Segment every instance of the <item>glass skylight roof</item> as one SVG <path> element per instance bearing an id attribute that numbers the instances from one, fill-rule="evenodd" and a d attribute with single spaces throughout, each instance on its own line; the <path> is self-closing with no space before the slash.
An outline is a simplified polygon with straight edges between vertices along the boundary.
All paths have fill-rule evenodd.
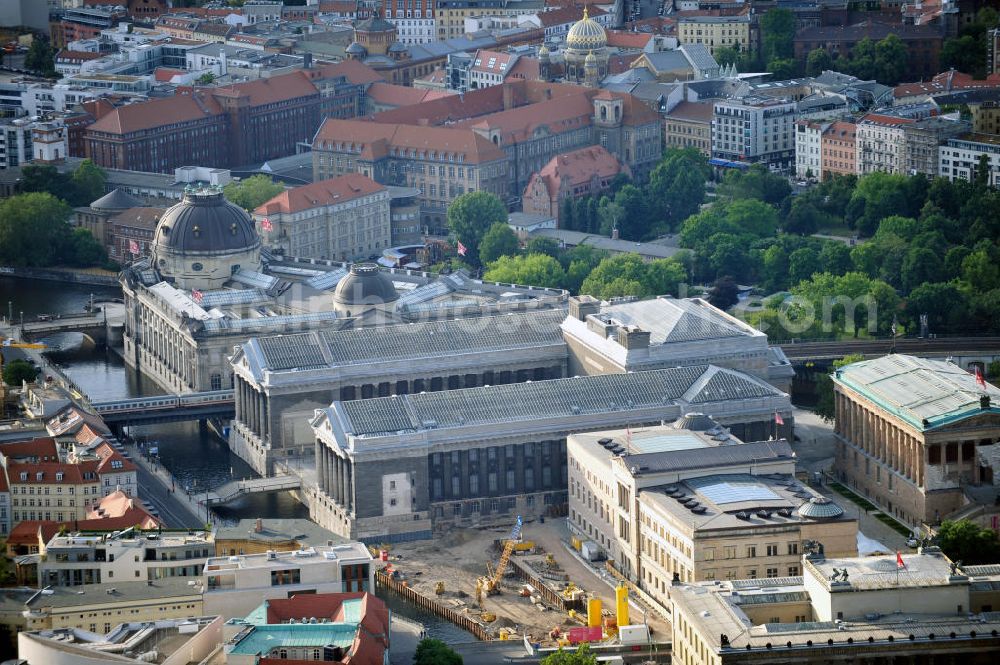
<path id="1" fill-rule="evenodd" d="M 685 482 L 712 502 L 718 505 L 747 502 L 774 500 L 781 499 L 773 491 L 758 481 L 749 479 L 745 480 L 720 480 L 716 478 L 709 477 L 705 478 L 689 479 Z"/>

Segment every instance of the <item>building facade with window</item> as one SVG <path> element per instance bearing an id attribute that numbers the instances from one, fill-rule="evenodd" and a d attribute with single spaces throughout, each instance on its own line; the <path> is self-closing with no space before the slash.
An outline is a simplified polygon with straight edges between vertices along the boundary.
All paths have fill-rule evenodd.
<path id="1" fill-rule="evenodd" d="M 857 174 L 862 175 L 879 171 L 890 173 L 906 173 L 906 128 L 916 122 L 914 119 L 871 113 L 858 120 L 856 127 L 856 162 Z"/>
<path id="2" fill-rule="evenodd" d="M 751 18 L 749 14 L 734 16 L 685 16 L 677 19 L 677 39 L 680 44 L 703 44 L 714 54 L 719 47 L 731 48 L 743 53 L 751 48 Z"/>
<path id="3" fill-rule="evenodd" d="M 708 365 L 631 373 L 579 377 L 337 402 L 318 412 L 311 422 L 315 436 L 318 479 L 310 517 L 326 528 L 348 538 L 379 542 L 429 538 L 434 528 L 490 524 L 509 525 L 517 514 L 528 518 L 564 513 L 568 499 L 566 437 L 576 432 L 656 423 L 680 417 L 695 405 L 738 433 L 763 433 L 774 430 L 774 413 L 790 410 L 788 396 L 753 376 Z"/>
<path id="4" fill-rule="evenodd" d="M 962 491 L 966 485 L 993 484 L 993 473 L 989 453 L 1000 440 L 1000 390 L 990 384 L 978 385 L 974 375 L 950 362 L 897 354 L 845 366 L 834 373 L 837 450 L 834 469 L 840 479 L 887 513 L 908 524 L 936 523 L 967 503 Z"/>
<path id="5" fill-rule="evenodd" d="M 823 179 L 839 175 L 853 175 L 857 174 L 856 157 L 856 126 L 853 122 L 835 121 L 829 125 L 822 135 L 821 140 L 821 171 Z"/>
<path id="6" fill-rule="evenodd" d="M 280 250 L 289 255 L 306 258 L 336 259 L 342 261 L 362 259 L 388 248 L 391 242 L 390 207 L 390 195 L 387 188 L 360 174 L 353 173 L 286 190 L 260 205 L 253 214 L 264 243 L 274 250 Z"/>
<path id="7" fill-rule="evenodd" d="M 966 135 L 950 139 L 939 147 L 939 176 L 952 181 L 958 179 L 974 181 L 984 155 L 985 156 L 988 184 L 995 187 L 1000 184 L 1000 137 L 990 134 L 966 134 Z"/>
<path id="8" fill-rule="evenodd" d="M 856 552 L 857 521 L 845 516 L 843 509 L 794 480 L 795 462 L 790 445 L 783 439 L 744 443 L 703 413 L 687 413 L 670 425 L 572 434 L 567 441 L 569 476 L 569 522 L 572 533 L 599 546 L 618 571 L 666 606 L 672 581 L 689 582 L 719 579 L 787 578 L 801 575 L 802 542 L 819 539 L 829 551 L 852 557 Z"/>
<path id="9" fill-rule="evenodd" d="M 753 163 L 761 163 L 776 171 L 787 171 L 795 166 L 795 132 L 796 106 L 794 102 L 764 97 L 745 97 L 740 99 L 718 101 L 714 104 L 712 126 L 712 156 L 720 159 Z"/>
<path id="10" fill-rule="evenodd" d="M 806 120 L 798 120 L 795 124 L 795 173 L 797 177 L 802 178 L 810 177 L 822 179 L 823 175 L 822 162 L 822 136 L 831 123 Z"/>
<path id="11" fill-rule="evenodd" d="M 33 463 L 11 462 L 6 468 L 11 497 L 12 524 L 25 520 L 48 520 L 61 521 L 86 519 L 88 508 L 103 496 L 101 484 L 95 463 L 76 464 L 60 462 L 43 462 Z"/>

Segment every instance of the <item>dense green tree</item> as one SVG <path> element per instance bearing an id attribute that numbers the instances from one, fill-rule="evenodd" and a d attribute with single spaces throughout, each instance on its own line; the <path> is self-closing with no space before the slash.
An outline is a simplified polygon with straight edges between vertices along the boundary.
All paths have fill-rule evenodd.
<path id="1" fill-rule="evenodd" d="M 739 64 L 741 56 L 740 51 L 736 48 L 725 46 L 715 48 L 714 57 L 717 63 L 721 66 L 728 66 L 734 64 Z"/>
<path id="2" fill-rule="evenodd" d="M 678 296 L 682 290 L 681 285 L 686 283 L 688 275 L 685 266 L 674 258 L 658 259 L 647 263 L 645 267 L 646 271 L 644 282 L 650 295 L 665 295 Z"/>
<path id="3" fill-rule="evenodd" d="M 870 236 L 876 232 L 882 219 L 894 215 L 906 215 L 915 203 L 908 200 L 907 177 L 903 175 L 875 172 L 859 179 L 848 208 L 848 223 L 852 222 L 861 235 Z M 921 200 L 920 207 L 924 204 Z"/>
<path id="4" fill-rule="evenodd" d="M 708 302 L 714 306 L 724 311 L 728 309 L 739 302 L 739 286 L 732 277 L 727 275 L 716 280 L 708 294 Z"/>
<path id="5" fill-rule="evenodd" d="M 763 253 L 759 270 L 763 288 L 769 293 L 786 289 L 788 288 L 789 257 L 788 253 L 782 245 L 776 243 L 767 248 Z"/>
<path id="6" fill-rule="evenodd" d="M 717 233 L 726 233 L 739 236 L 747 235 L 753 238 L 766 238 L 774 235 L 778 224 L 778 216 L 775 209 L 756 199 L 750 199 L 719 202 L 711 207 L 687 219 L 682 226 L 680 236 L 682 246 L 696 248 Z"/>
<path id="7" fill-rule="evenodd" d="M 788 213 L 783 224 L 784 232 L 802 235 L 810 235 L 817 232 L 823 222 L 823 216 L 809 198 L 803 197 L 796 197 L 792 202 Z"/>
<path id="8" fill-rule="evenodd" d="M 58 198 L 66 199 L 71 186 L 71 179 L 57 170 L 55 166 L 44 164 L 25 164 L 21 170 L 21 191 L 26 193 L 39 192 L 48 193 Z"/>
<path id="9" fill-rule="evenodd" d="M 431 638 L 424 638 L 418 644 L 413 656 L 413 665 L 463 665 L 463 658 L 446 644 L 443 641 Z"/>
<path id="10" fill-rule="evenodd" d="M 565 273 L 559 262 L 550 256 L 542 254 L 526 254 L 518 256 L 502 256 L 488 265 L 483 277 L 487 281 L 541 286 L 555 288 L 561 288 L 565 280 Z"/>
<path id="11" fill-rule="evenodd" d="M 765 165 L 755 164 L 745 171 L 731 170 L 726 173 L 717 189 L 718 196 L 734 200 L 749 199 L 756 199 L 777 206 L 787 197 L 791 194 L 791 187 L 787 178 L 771 173 Z"/>
<path id="12" fill-rule="evenodd" d="M 517 236 L 507 223 L 496 223 L 488 229 L 484 235 L 479 248 L 479 254 L 481 261 L 485 264 L 491 263 L 502 256 L 511 256 L 517 254 L 519 247 L 519 241 Z"/>
<path id="13" fill-rule="evenodd" d="M 20 387 L 24 381 L 33 382 L 37 376 L 40 370 L 33 364 L 23 359 L 18 358 L 4 364 L 2 374 L 3 381 L 9 386 Z"/>
<path id="14" fill-rule="evenodd" d="M 588 645 L 581 645 L 574 651 L 567 651 L 561 648 L 542 659 L 540 665 L 597 665 L 598 661 L 596 655 L 590 652 Z"/>
<path id="15" fill-rule="evenodd" d="M 785 80 L 793 78 L 797 75 L 800 70 L 800 62 L 792 58 L 775 58 L 768 61 L 766 67 L 767 71 L 770 72 L 775 80 Z"/>
<path id="16" fill-rule="evenodd" d="M 667 294 L 678 295 L 680 285 L 686 281 L 686 270 L 681 263 L 673 259 L 665 259 L 646 263 L 636 254 L 620 254 L 602 260 L 590 273 L 581 285 L 580 292 L 604 300 L 614 297 L 629 295 L 644 297 Z"/>
<path id="17" fill-rule="evenodd" d="M 868 37 L 864 37 L 856 43 L 850 54 L 849 63 L 847 68 L 848 72 L 862 79 L 866 80 L 875 79 L 877 74 L 876 57 L 876 45 L 874 41 Z"/>
<path id="18" fill-rule="evenodd" d="M 662 221 L 654 231 L 658 232 L 675 230 L 680 222 L 696 212 L 705 197 L 705 182 L 711 174 L 705 156 L 693 148 L 670 148 L 665 152 L 662 160 L 652 171 L 647 189 L 650 213 L 657 219 Z"/>
<path id="19" fill-rule="evenodd" d="M 54 52 L 49 42 L 46 38 L 36 36 L 33 40 L 25 57 L 24 66 L 27 70 L 44 77 L 53 78 L 57 76 L 54 60 Z"/>
<path id="20" fill-rule="evenodd" d="M 903 41 L 895 34 L 889 34 L 875 45 L 875 79 L 885 85 L 894 86 L 902 81 L 908 70 L 908 53 L 907 48 Z"/>
<path id="21" fill-rule="evenodd" d="M 90 231 L 84 228 L 76 228 L 71 231 L 63 253 L 64 261 L 75 267 L 86 267 L 103 265 L 107 260 L 107 254 L 103 245 L 94 237 Z"/>
<path id="22" fill-rule="evenodd" d="M 68 201 L 73 205 L 80 206 L 89 204 L 104 195 L 107 178 L 106 172 L 89 159 L 84 159 L 72 174 L 71 183 L 73 190 L 73 197 Z"/>
<path id="23" fill-rule="evenodd" d="M 792 59 L 794 54 L 793 43 L 795 32 L 795 18 L 793 12 L 788 9 L 771 9 L 763 13 L 760 19 L 761 45 L 761 54 L 764 61 L 769 62 L 775 59 Z"/>
<path id="24" fill-rule="evenodd" d="M 749 281 L 753 274 L 753 260 L 749 251 L 748 236 L 722 232 L 712 235 L 706 244 L 706 248 L 702 253 L 707 257 L 707 263 L 699 272 L 699 276 L 707 280 L 713 280 L 728 275 L 740 281 Z"/>
<path id="25" fill-rule="evenodd" d="M 560 228 L 571 230 L 579 230 L 576 225 L 574 199 L 567 196 L 560 204 L 560 209 L 558 223 Z"/>
<path id="26" fill-rule="evenodd" d="M 833 422 L 835 418 L 835 405 L 833 383 L 829 375 L 823 374 L 817 377 L 816 389 L 817 395 L 817 401 L 813 411 L 827 422 Z M 864 356 L 860 354 L 851 354 L 840 359 L 834 361 L 832 368 L 834 371 L 847 365 L 864 360 Z"/>
<path id="27" fill-rule="evenodd" d="M 535 236 L 528 241 L 525 249 L 526 253 L 530 253 L 545 254 L 553 257 L 558 258 L 560 254 L 559 242 L 553 238 L 542 236 Z"/>
<path id="28" fill-rule="evenodd" d="M 806 74 L 809 76 L 819 76 L 823 71 L 831 69 L 833 65 L 833 60 L 824 48 L 816 48 L 809 52 L 806 62 Z"/>
<path id="29" fill-rule="evenodd" d="M 909 293 L 921 285 L 939 279 L 942 271 L 942 262 L 938 255 L 931 249 L 924 247 L 912 247 L 906 255 L 902 263 L 902 268 L 900 276 L 903 291 Z"/>
<path id="30" fill-rule="evenodd" d="M 202 85 L 208 85 L 212 84 L 215 80 L 215 75 L 211 72 L 205 72 L 195 80 L 196 83 Z"/>
<path id="31" fill-rule="evenodd" d="M 29 193 L 14 196 L 0 202 L 0 262 L 8 265 L 23 266 L 46 266 L 58 264 L 62 258 L 60 252 L 64 247 L 70 231 L 68 220 L 72 211 L 66 203 L 47 193 Z"/>
<path id="32" fill-rule="evenodd" d="M 837 276 L 842 275 L 852 269 L 851 254 L 851 250 L 846 244 L 836 241 L 824 243 L 818 257 L 819 263 L 819 271 L 830 273 Z"/>
<path id="33" fill-rule="evenodd" d="M 227 184 L 223 190 L 226 199 L 246 210 L 252 211 L 267 201 L 284 191 L 283 185 L 274 182 L 272 178 L 263 174 L 257 174 L 238 181 L 234 180 Z"/>
<path id="34" fill-rule="evenodd" d="M 946 519 L 939 528 L 936 535 L 938 544 L 943 552 L 953 561 L 961 561 L 967 565 L 995 563 L 1000 557 L 1000 542 L 995 531 L 986 527 L 982 527 L 969 520 L 950 521 Z"/>
<path id="35" fill-rule="evenodd" d="M 944 70 L 953 68 L 958 71 L 969 74 L 978 79 L 986 78 L 987 46 L 985 39 L 967 34 L 950 38 L 944 40 L 940 55 L 941 65 Z"/>
<path id="36" fill-rule="evenodd" d="M 450 231 L 466 248 L 466 260 L 473 266 L 481 265 L 478 252 L 482 240 L 486 232 L 495 224 L 508 222 L 508 212 L 502 201 L 495 195 L 489 192 L 477 191 L 463 194 L 452 201 L 447 210 L 447 220 Z"/>
<path id="37" fill-rule="evenodd" d="M 806 329 L 811 337 L 837 337 L 851 332 L 855 338 L 864 330 L 877 335 L 887 334 L 898 308 L 900 300 L 894 288 L 885 282 L 860 273 L 851 272 L 839 277 L 824 273 L 813 274 L 811 278 L 792 287 L 791 292 L 811 304 L 797 321 L 810 324 Z"/>
<path id="38" fill-rule="evenodd" d="M 905 312 L 908 322 L 908 327 L 915 331 L 920 331 L 920 316 L 927 314 L 929 332 L 933 334 L 944 334 L 952 332 L 963 332 L 962 328 L 968 324 L 968 304 L 966 295 L 956 283 L 933 282 L 919 285 L 906 297 Z"/>
<path id="39" fill-rule="evenodd" d="M 790 283 L 795 284 L 807 280 L 815 273 L 819 271 L 819 257 L 817 252 L 811 247 L 804 247 L 794 251 L 789 255 L 788 262 L 788 270 Z"/>
<path id="40" fill-rule="evenodd" d="M 649 207 L 647 197 L 643 190 L 633 185 L 629 184 L 621 188 L 610 202 L 602 207 L 601 218 L 601 233 L 609 237 L 617 227 L 619 238 L 627 240 L 641 240 L 650 235 L 654 228 L 649 217 Z"/>

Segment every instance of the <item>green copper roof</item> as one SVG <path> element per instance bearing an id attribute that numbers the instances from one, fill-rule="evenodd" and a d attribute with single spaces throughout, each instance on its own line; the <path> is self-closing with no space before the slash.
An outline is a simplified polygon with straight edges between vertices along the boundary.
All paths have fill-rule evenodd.
<path id="1" fill-rule="evenodd" d="M 883 408 L 905 420 L 919 430 L 927 430 L 983 412 L 1000 413 L 1000 390 L 988 383 L 985 389 L 977 383 L 975 376 L 951 362 L 905 355 L 892 354 L 881 358 L 851 364 L 835 372 L 833 380 L 837 383 L 855 390 Z M 981 403 L 982 396 L 990 396 L 990 407 L 984 410 Z"/>

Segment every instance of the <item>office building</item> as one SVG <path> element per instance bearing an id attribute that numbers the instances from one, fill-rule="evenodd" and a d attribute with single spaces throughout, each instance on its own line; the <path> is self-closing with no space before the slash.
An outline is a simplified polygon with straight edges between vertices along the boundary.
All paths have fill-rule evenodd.
<path id="1" fill-rule="evenodd" d="M 830 555 L 854 556 L 857 552 L 857 522 L 834 503 L 795 480 L 795 459 L 788 441 L 781 439 L 744 443 L 702 413 L 689 413 L 667 426 L 571 434 L 567 441 L 569 477 L 569 522 L 572 533 L 598 547 L 618 571 L 664 605 L 668 605 L 672 581 L 687 582 L 720 579 L 790 578 L 801 575 L 802 543 L 812 540 L 821 541 Z"/>
<path id="2" fill-rule="evenodd" d="M 719 159 L 752 163 L 760 163 L 775 171 L 787 171 L 795 165 L 795 134 L 796 104 L 790 101 L 756 96 L 748 96 L 741 99 L 721 100 L 714 103 L 712 126 L 712 156 Z"/>

